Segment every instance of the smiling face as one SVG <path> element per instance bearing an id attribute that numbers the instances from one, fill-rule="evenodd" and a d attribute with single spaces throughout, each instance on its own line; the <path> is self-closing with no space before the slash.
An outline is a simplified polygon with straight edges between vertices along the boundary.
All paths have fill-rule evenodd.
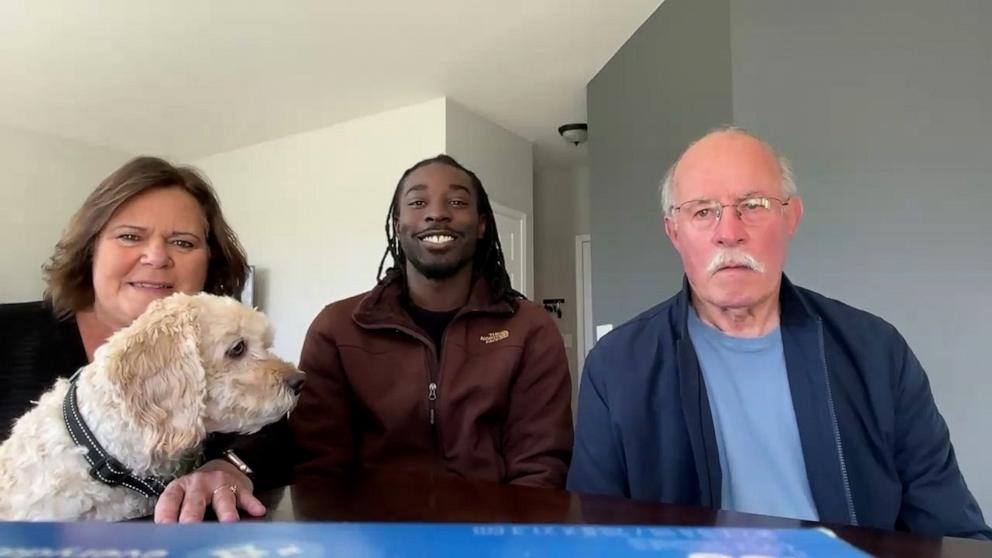
<path id="1" fill-rule="evenodd" d="M 146 309 L 150 302 L 177 292 L 196 293 L 203 289 L 206 279 L 210 254 L 207 245 L 207 227 L 204 213 L 194 198 L 179 187 L 152 188 L 134 196 L 116 210 L 95 239 L 93 261 L 94 312 L 98 320 L 115 330 L 127 326 Z"/>
<path id="2" fill-rule="evenodd" d="M 442 163 L 431 163 L 411 172 L 401 184 L 397 196 L 396 237 L 407 260 L 407 274 L 418 273 L 427 279 L 436 281 L 450 278 L 472 264 L 477 244 L 485 232 L 485 221 L 479 212 L 478 198 L 470 178 L 465 172 Z"/>
<path id="3" fill-rule="evenodd" d="M 732 206 L 725 207 L 718 222 L 708 230 L 691 226 L 692 210 L 681 210 L 665 217 L 666 232 L 680 256 L 694 295 L 706 303 L 722 308 L 751 308 L 777 295 L 789 241 L 797 228 L 802 214 L 802 200 L 794 196 L 786 206 L 775 205 L 771 217 L 759 225 L 746 225 Z M 761 141 L 741 132 L 727 131 L 710 134 L 692 145 L 679 160 L 674 175 L 673 205 L 678 206 L 694 200 L 708 200 L 726 204 L 734 204 L 754 196 L 768 196 L 783 200 L 788 197 L 783 190 L 781 167 L 775 154 Z"/>

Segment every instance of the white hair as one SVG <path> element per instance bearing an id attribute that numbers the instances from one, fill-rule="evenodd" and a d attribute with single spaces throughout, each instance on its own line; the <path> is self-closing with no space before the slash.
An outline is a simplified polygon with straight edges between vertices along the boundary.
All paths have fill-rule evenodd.
<path id="1" fill-rule="evenodd" d="M 690 143 L 675 162 L 669 167 L 659 186 L 661 205 L 664 214 L 669 214 L 674 206 L 673 194 L 674 186 L 674 176 L 677 166 L 685 152 L 702 139 L 714 133 L 738 133 L 746 135 L 760 142 L 768 148 L 777 159 L 782 179 L 781 184 L 783 192 L 787 198 L 795 196 L 798 191 L 791 162 L 783 155 L 779 153 L 771 146 L 753 134 L 742 128 L 734 126 L 723 126 L 709 131 L 704 135 Z"/>

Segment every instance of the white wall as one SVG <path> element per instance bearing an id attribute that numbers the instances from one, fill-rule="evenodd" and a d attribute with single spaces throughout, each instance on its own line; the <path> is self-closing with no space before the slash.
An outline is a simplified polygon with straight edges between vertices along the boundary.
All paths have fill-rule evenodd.
<path id="1" fill-rule="evenodd" d="M 446 103 L 445 140 L 446 152 L 478 175 L 492 201 L 527 214 L 527 255 L 526 268 L 527 278 L 525 290 L 529 294 L 534 294 L 534 218 L 533 167 L 533 147 L 531 143 L 472 112 L 459 104 L 448 99 Z"/>
<path id="2" fill-rule="evenodd" d="M 41 299 L 44 288 L 41 267 L 50 256 L 70 217 L 99 182 L 131 157 L 127 153 L 43 134 L 0 126 L 0 166 L 3 170 L 0 182 L 0 239 L 0 263 L 0 303 Z"/>
<path id="3" fill-rule="evenodd" d="M 577 392 L 578 378 L 576 342 L 579 332 L 576 313 L 577 309 L 575 245 L 576 236 L 590 233 L 590 188 L 589 171 L 587 167 L 568 168 L 551 166 L 535 168 L 534 179 L 535 277 L 535 300 L 539 301 L 546 298 L 563 298 L 567 301 L 562 307 L 562 317 L 554 319 L 563 335 L 570 336 L 571 342 L 565 345 L 573 380 L 573 391 Z"/>
<path id="4" fill-rule="evenodd" d="M 384 224 L 391 195 L 402 172 L 418 160 L 444 152 L 445 122 L 445 100 L 439 99 L 342 123 L 337 125 L 207 157 L 193 163 L 206 173 L 222 198 L 224 212 L 244 244 L 252 264 L 257 266 L 256 302 L 275 323 L 275 352 L 288 359 L 297 361 L 307 328 L 320 309 L 329 303 L 373 288 L 376 270 L 386 245 Z"/>
<path id="5" fill-rule="evenodd" d="M 533 239 L 532 144 L 443 97 L 430 101 L 267 142 L 206 157 L 192 163 L 204 171 L 220 194 L 226 216 L 244 244 L 252 264 L 257 266 L 256 303 L 268 314 L 276 329 L 275 349 L 282 357 L 297 360 L 308 325 L 324 305 L 369 290 L 374 285 L 377 266 L 385 248 L 384 224 L 390 197 L 402 172 L 419 160 L 446 152 L 477 173 L 494 201 L 528 214 L 528 238 Z M 533 270 L 533 244 L 530 240 L 528 270 Z M 533 293 L 533 271 L 527 284 Z"/>

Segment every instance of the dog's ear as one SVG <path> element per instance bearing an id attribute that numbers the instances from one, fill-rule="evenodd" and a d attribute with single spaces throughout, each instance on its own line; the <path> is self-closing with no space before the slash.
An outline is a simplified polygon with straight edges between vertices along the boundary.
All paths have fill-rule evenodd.
<path id="1" fill-rule="evenodd" d="M 104 354 L 100 355 L 109 383 L 117 388 L 121 400 L 123 414 L 144 433 L 145 450 L 154 462 L 173 462 L 186 456 L 186 452 L 202 443 L 206 435 L 202 417 L 206 391 L 205 371 L 201 360 L 196 323 L 197 310 L 194 298 L 184 295 L 174 295 L 169 298 L 153 302 L 145 313 L 128 327 L 113 335 L 106 344 Z"/>

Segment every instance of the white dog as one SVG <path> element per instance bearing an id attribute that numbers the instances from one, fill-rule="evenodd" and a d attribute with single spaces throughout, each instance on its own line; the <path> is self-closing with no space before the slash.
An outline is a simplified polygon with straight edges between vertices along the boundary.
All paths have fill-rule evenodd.
<path id="1" fill-rule="evenodd" d="M 169 480 L 190 471 L 199 459 L 206 434 L 213 432 L 251 433 L 289 413 L 302 386 L 303 374 L 271 353 L 272 333 L 266 317 L 228 297 L 177 294 L 154 302 L 131 326 L 114 334 L 94 355 L 94 360 L 77 374 L 74 384 L 61 378 L 36 406 L 17 421 L 8 440 L 0 448 L 0 520 L 118 520 L 149 515 L 156 500 L 135 490 L 151 488 L 156 495 Z M 91 452 L 75 442 L 67 426 L 74 414 L 86 424 L 94 441 L 117 462 L 93 474 L 87 457 L 99 461 L 99 450 Z M 94 476 L 113 477 L 113 469 L 123 466 L 131 473 L 125 485 L 138 485 L 134 489 L 106 484 Z"/>

